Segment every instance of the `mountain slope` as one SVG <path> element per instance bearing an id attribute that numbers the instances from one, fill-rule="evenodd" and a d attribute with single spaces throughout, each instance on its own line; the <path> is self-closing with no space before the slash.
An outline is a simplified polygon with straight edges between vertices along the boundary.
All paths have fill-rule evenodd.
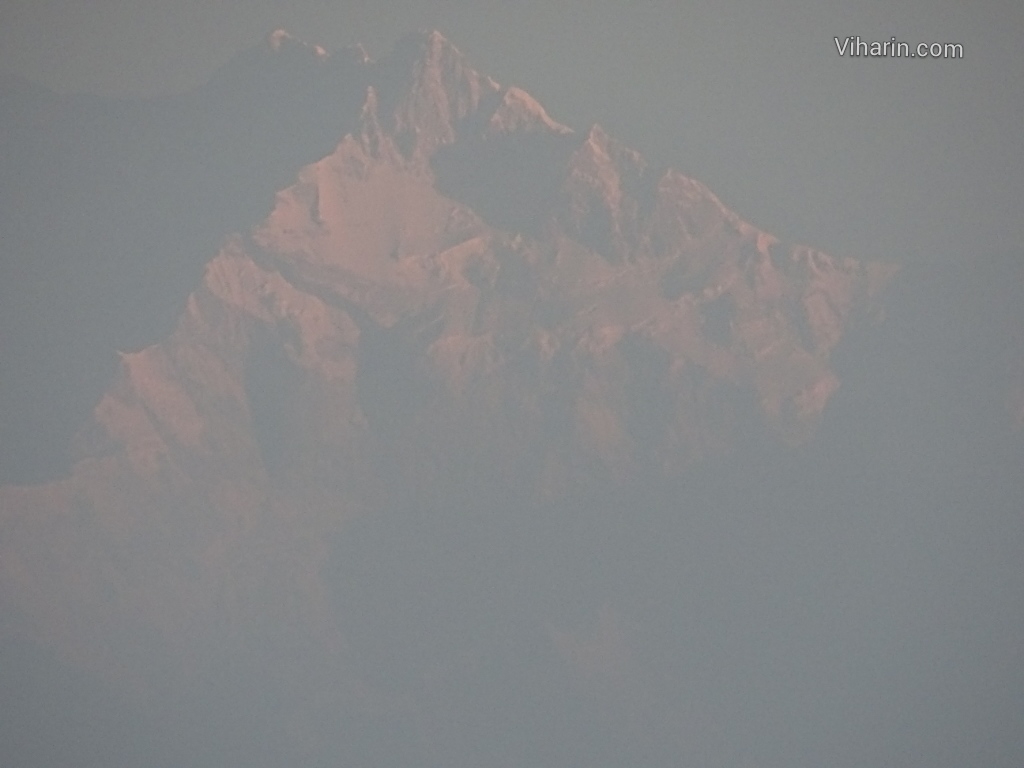
<path id="1" fill-rule="evenodd" d="M 356 51 L 341 51 L 326 59 L 301 43 L 273 45 L 271 40 L 237 56 L 204 87 L 179 96 L 153 100 L 120 100 L 58 95 L 27 83 L 0 83 L 0 276 L 0 368 L 4 371 L 0 397 L 0 484 L 40 483 L 68 472 L 72 463 L 67 448 L 117 370 L 117 350 L 136 349 L 162 339 L 172 330 L 186 298 L 201 278 L 203 267 L 228 233 L 247 230 L 264 218 L 277 190 L 291 183 L 298 168 L 327 154 L 356 118 L 365 93 L 365 63 Z"/>

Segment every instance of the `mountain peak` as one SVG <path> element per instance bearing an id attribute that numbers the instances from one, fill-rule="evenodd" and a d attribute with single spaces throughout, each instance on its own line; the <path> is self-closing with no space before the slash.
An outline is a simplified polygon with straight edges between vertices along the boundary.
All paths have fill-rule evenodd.
<path id="1" fill-rule="evenodd" d="M 361 64 L 365 64 L 370 62 L 371 58 L 364 46 L 360 43 L 344 46 L 338 53 L 347 60 L 351 60 Z"/>
<path id="2" fill-rule="evenodd" d="M 177 254 L 209 213 L 203 205 L 177 208 L 189 190 L 202 190 L 212 205 L 256 185 L 269 193 L 268 150 L 299 143 L 301 125 L 318 120 L 316 151 L 260 224 L 227 240 L 181 307 L 177 327 L 154 345 L 127 354 L 75 443 L 76 460 L 69 476 L 36 488 L 0 488 L 0 602 L 87 670 L 172 700 L 208 701 L 209 681 L 223 678 L 223 659 L 239 660 L 264 676 L 287 744 L 276 764 L 322 762 L 305 749 L 368 717 L 411 717 L 430 726 L 433 702 L 462 701 L 443 686 L 488 653 L 492 624 L 498 649 L 510 647 L 492 612 L 467 616 L 468 640 L 430 627 L 393 658 L 415 688 L 395 687 L 359 656 L 363 627 L 406 638 L 404 610 L 419 614 L 419 578 L 407 578 L 400 563 L 460 553 L 453 580 L 472 585 L 471 600 L 444 584 L 423 594 L 447 626 L 450 605 L 484 605 L 475 585 L 535 584 L 530 542 L 544 541 L 543 561 L 586 532 L 580 556 L 593 563 L 592 521 L 607 521 L 634 553 L 654 515 L 622 492 L 653 487 L 672 495 L 665 520 L 690 514 L 681 473 L 771 435 L 793 445 L 809 440 L 839 382 L 828 358 L 855 311 L 869 307 L 884 282 L 871 267 L 782 243 L 726 210 L 704 186 L 676 172 L 657 170 L 597 126 L 576 133 L 553 120 L 530 94 L 480 75 L 436 29 L 412 34 L 374 63 L 358 48 L 331 55 L 277 29 L 234 61 L 209 100 L 230 128 L 201 157 L 219 162 L 163 197 L 175 226 L 150 228 L 157 254 Z M 546 626 L 547 598 L 526 612 L 541 657 L 625 658 L 619 618 L 605 611 L 592 641 Z M 191 148 L 194 122 L 185 119 L 166 144 Z M 249 148 L 239 139 L 284 116 L 283 125 Z M 375 593 L 379 581 L 382 627 L 359 592 Z M 511 572 L 478 570 L 489 561 L 515 563 Z M 748 469 L 739 461 L 721 468 L 742 480 Z M 215 178 L 250 162 L 255 172 Z"/>
<path id="3" fill-rule="evenodd" d="M 435 55 L 445 51 L 452 51 L 458 55 L 463 55 L 458 50 L 442 33 L 435 29 L 423 28 L 403 37 L 396 45 L 396 50 L 413 50 L 424 51 Z"/>
<path id="4" fill-rule="evenodd" d="M 319 59 L 326 59 L 329 55 L 327 51 L 319 45 L 315 45 L 302 40 L 283 28 L 278 28 L 267 35 L 265 39 L 265 46 L 271 51 L 276 53 L 284 50 L 303 49 L 310 51 L 316 55 Z"/>
<path id="5" fill-rule="evenodd" d="M 295 39 L 288 31 L 282 28 L 278 28 L 267 35 L 266 42 L 269 47 L 274 50 L 279 50 L 284 45 L 289 43 Z"/>
<path id="6" fill-rule="evenodd" d="M 499 94 L 500 86 L 490 78 L 482 76 L 470 66 L 461 52 L 436 30 L 422 30 L 404 38 L 396 45 L 392 54 L 381 61 L 381 88 L 379 92 L 382 119 L 393 119 L 393 134 L 397 145 L 407 157 L 419 156 L 423 158 L 430 156 L 437 147 L 454 141 L 461 123 L 480 108 L 482 101 Z"/>
<path id="7" fill-rule="evenodd" d="M 405 37 L 396 44 L 390 57 L 407 75 L 411 74 L 418 85 L 435 84 L 439 81 L 446 85 L 451 85 L 466 74 L 479 75 L 472 69 L 463 53 L 437 30 L 421 30 Z"/>
<path id="8" fill-rule="evenodd" d="M 486 132 L 503 134 L 518 131 L 530 132 L 544 130 L 558 134 L 572 134 L 572 129 L 551 119 L 540 103 L 524 90 L 513 86 L 505 91 L 500 105 L 491 117 Z"/>

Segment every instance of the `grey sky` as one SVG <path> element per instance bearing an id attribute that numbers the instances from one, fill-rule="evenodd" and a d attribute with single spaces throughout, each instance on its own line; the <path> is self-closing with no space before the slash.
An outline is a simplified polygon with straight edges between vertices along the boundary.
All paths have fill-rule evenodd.
<path id="1" fill-rule="evenodd" d="M 60 91 L 155 95 L 199 85 L 234 54 L 280 26 L 329 49 L 360 41 L 380 56 L 401 36 L 421 26 L 441 29 L 483 72 L 531 91 L 559 120 L 582 128 L 596 121 L 656 162 L 666 162 L 706 182 L 730 206 L 762 228 L 843 255 L 927 261 L 942 253 L 1012 249 L 1024 233 L 1024 141 L 1019 127 L 1024 119 L 1024 58 L 1018 37 L 1024 29 L 1024 6 L 1007 0 L 882 3 L 797 0 L 766 4 L 744 0 L 680 2 L 499 2 L 427 0 L 378 4 L 308 0 L 284 3 L 213 0 L 168 3 L 151 0 L 98 0 L 85 5 L 64 0 L 12 0 L 0 8 L 0 68 L 18 72 Z M 834 36 L 963 43 L 964 60 L 856 60 L 836 55 Z"/>

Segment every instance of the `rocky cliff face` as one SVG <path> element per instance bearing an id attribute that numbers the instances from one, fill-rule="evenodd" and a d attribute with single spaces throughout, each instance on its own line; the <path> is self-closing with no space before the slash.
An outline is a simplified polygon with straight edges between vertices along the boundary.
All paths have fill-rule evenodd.
<path id="1" fill-rule="evenodd" d="M 878 314 L 878 297 L 895 270 L 787 243 L 746 223 L 702 184 L 673 170 L 656 168 L 596 126 L 580 133 L 556 122 L 527 93 L 480 75 L 437 32 L 411 37 L 379 63 L 348 51 L 346 67 L 363 80 L 362 106 L 333 152 L 301 170 L 259 227 L 229 238 L 191 294 L 173 333 L 159 344 L 122 354 L 119 372 L 76 440 L 74 472 L 45 486 L 0 489 L 0 591 L 29 632 L 75 663 L 118 680 L 144 698 L 170 676 L 181 686 L 201 684 L 234 654 L 263 669 L 290 701 L 313 701 L 344 679 L 344 696 L 372 708 L 381 696 L 350 656 L 356 622 L 332 596 L 329 575 L 338 540 L 357 521 L 423 498 L 427 507 L 458 497 L 555 503 L 649 476 L 671 477 L 703 461 L 729 455 L 742 435 L 765 430 L 782 449 L 807 442 L 841 381 L 829 362 L 849 323 Z M 586 657 L 586 643 L 557 630 L 551 648 Z M 285 716 L 297 744 L 308 738 L 304 704 Z M 598 639 L 617 635 L 617 619 L 606 611 Z"/>

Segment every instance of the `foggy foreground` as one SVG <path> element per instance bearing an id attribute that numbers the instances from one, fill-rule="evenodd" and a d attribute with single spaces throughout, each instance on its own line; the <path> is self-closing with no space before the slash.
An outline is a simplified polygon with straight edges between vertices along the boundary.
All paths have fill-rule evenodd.
<path id="1" fill-rule="evenodd" d="M 1008 428 L 992 385 L 973 365 L 989 342 L 968 325 L 963 354 L 946 354 L 955 319 L 929 308 L 918 294 L 890 314 L 883 336 L 862 342 L 873 363 L 850 376 L 815 440 L 804 449 L 787 449 L 753 436 L 727 458 L 710 461 L 670 482 L 640 479 L 625 485 L 594 479 L 594 493 L 546 505 L 522 499 L 466 448 L 438 497 L 420 497 L 415 487 L 397 489 L 387 510 L 355 520 L 329 543 L 328 600 L 344 618 L 345 646 L 329 658 L 278 637 L 279 627 L 246 637 L 244 647 L 218 647 L 210 676 L 181 688 L 157 651 L 143 651 L 156 681 L 141 704 L 40 647 L 5 635 L 0 733 L 9 765 L 152 766 L 411 765 L 496 766 L 746 765 L 753 766 L 1015 766 L 1022 749 L 1021 594 L 1020 437 Z M 151 638 L 127 636 L 121 654 L 155 648 Z M 931 377 L 926 398 L 917 389 L 926 370 Z"/>
<path id="2" fill-rule="evenodd" d="M 926 403 L 916 402 L 901 376 L 862 401 L 840 398 L 819 439 L 805 451 L 790 453 L 759 444 L 668 484 L 639 482 L 550 507 L 523 504 L 508 488 L 496 494 L 487 474 L 454 480 L 439 499 L 406 498 L 381 514 L 356 521 L 332 545 L 328 597 L 346 619 L 346 645 L 332 662 L 282 657 L 281 644 L 250 636 L 244 649 L 221 648 L 215 674 L 183 691 L 169 678 L 140 707 L 41 650 L 5 640 L 1 737 L 11 766 L 550 765 L 1013 766 L 1021 752 L 1020 598 L 1021 486 L 1019 442 L 995 439 L 983 393 L 962 396 L 970 372 L 953 372 Z M 879 355 L 878 365 L 900 368 L 905 358 Z M 149 641 L 128 636 L 123 653 Z"/>

